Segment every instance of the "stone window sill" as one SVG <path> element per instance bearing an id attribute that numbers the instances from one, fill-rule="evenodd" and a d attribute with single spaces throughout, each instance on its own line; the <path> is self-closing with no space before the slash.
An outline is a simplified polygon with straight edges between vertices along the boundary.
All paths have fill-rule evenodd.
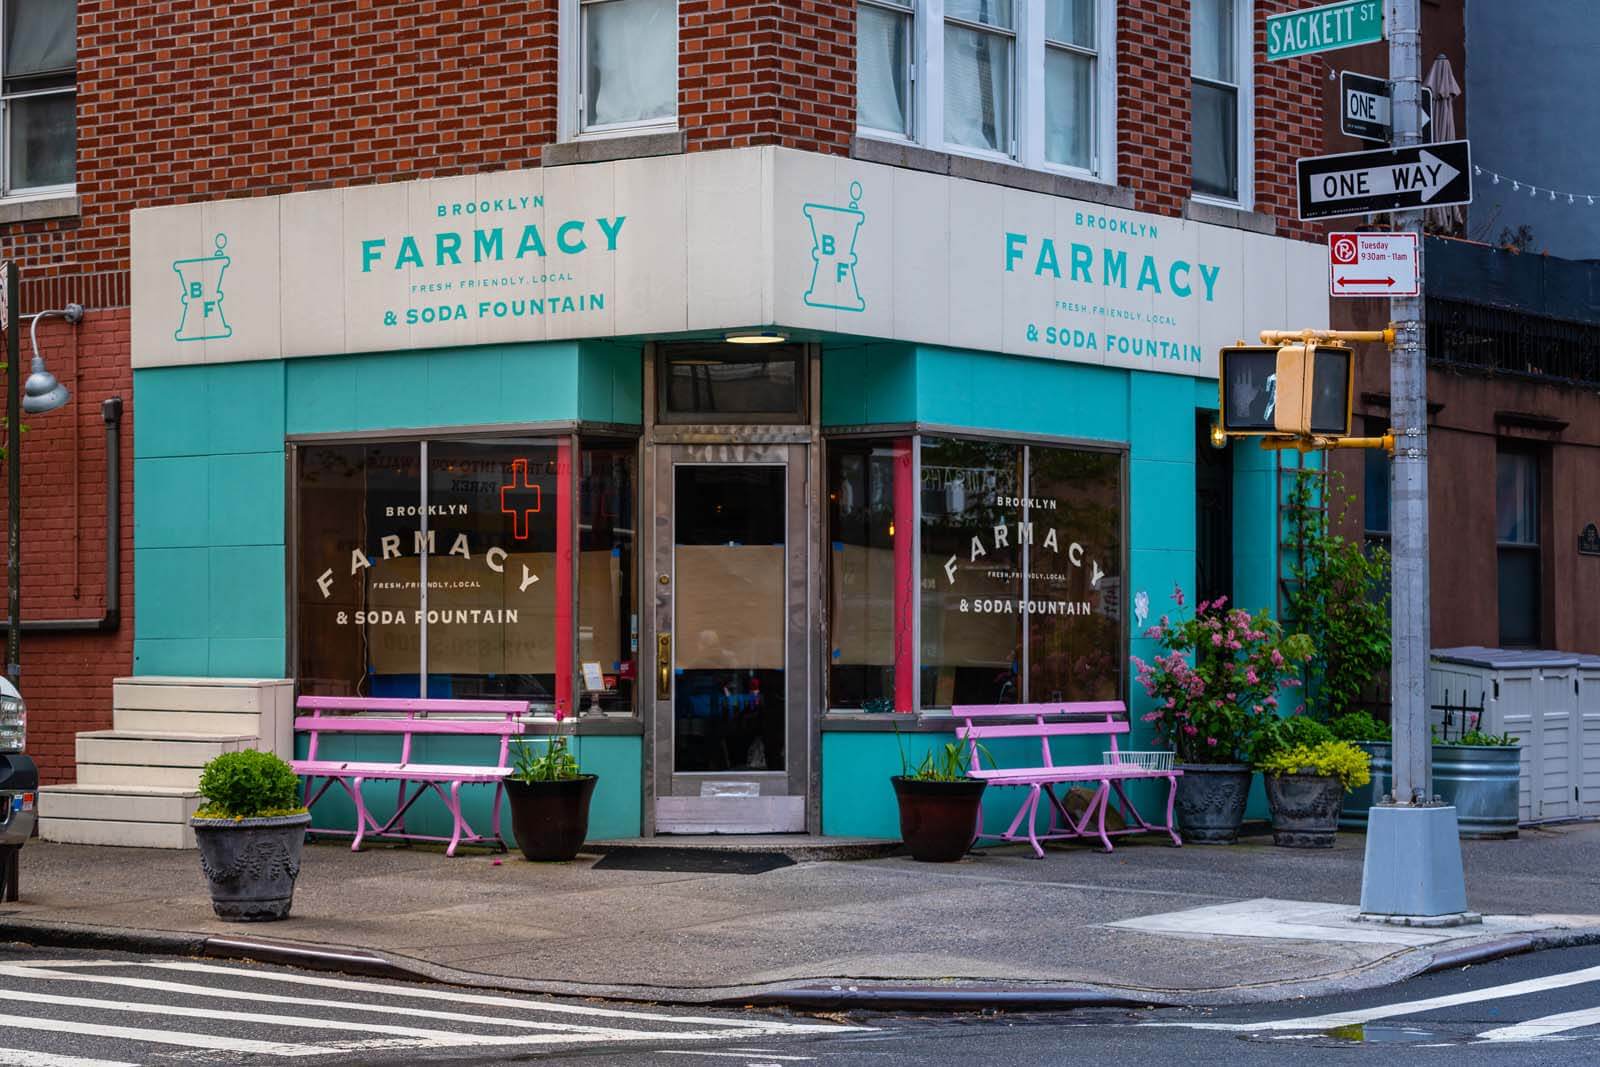
<path id="1" fill-rule="evenodd" d="M 1018 165 L 933 150 L 910 144 L 857 136 L 852 140 L 852 157 L 860 160 L 966 179 L 1127 209 L 1134 208 L 1133 189 L 1044 171 L 1032 170 Z"/>
<path id="2" fill-rule="evenodd" d="M 0 225 L 63 218 L 77 217 L 80 213 L 80 199 L 76 194 L 22 199 L 0 199 Z"/>
<path id="3" fill-rule="evenodd" d="M 578 140 L 549 144 L 542 149 L 541 164 L 546 167 L 610 161 L 623 159 L 682 154 L 685 149 L 685 133 L 680 130 L 675 131 Z"/>
<path id="4" fill-rule="evenodd" d="M 1263 213 L 1231 207 L 1189 197 L 1184 203 L 1183 215 L 1187 220 L 1239 229 L 1272 237 L 1278 231 L 1275 217 Z"/>

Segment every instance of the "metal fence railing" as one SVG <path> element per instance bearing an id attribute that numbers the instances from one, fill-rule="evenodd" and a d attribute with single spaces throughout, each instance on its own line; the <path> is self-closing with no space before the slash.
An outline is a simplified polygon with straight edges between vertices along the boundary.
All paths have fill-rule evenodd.
<path id="1" fill-rule="evenodd" d="M 1600 384 L 1600 324 L 1555 319 L 1507 309 L 1429 297 L 1426 304 L 1428 358 L 1431 363 L 1508 375 L 1590 385 Z"/>

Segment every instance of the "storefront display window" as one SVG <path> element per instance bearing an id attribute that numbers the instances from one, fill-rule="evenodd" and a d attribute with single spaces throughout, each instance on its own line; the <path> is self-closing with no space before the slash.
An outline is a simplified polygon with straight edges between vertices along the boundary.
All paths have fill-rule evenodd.
<path id="1" fill-rule="evenodd" d="M 923 437 L 921 444 L 921 706 L 949 708 L 952 704 L 1007 703 L 1021 701 L 1022 617 L 1017 610 L 1023 594 L 1022 555 L 1016 541 L 1023 449 L 1012 444 Z"/>
<path id="2" fill-rule="evenodd" d="M 830 444 L 828 456 L 828 571 L 831 630 L 829 696 L 833 708 L 892 710 L 895 696 L 897 549 L 909 556 L 915 516 L 896 516 L 896 467 L 909 467 L 911 442 L 908 438 L 875 441 L 841 441 Z M 909 604 L 910 589 L 904 589 L 900 599 Z"/>
<path id="3" fill-rule="evenodd" d="M 634 445 L 602 442 L 582 452 L 582 484 L 574 483 L 574 440 L 565 437 L 356 443 L 309 443 L 296 447 L 296 660 L 302 692 L 312 694 L 454 698 L 513 697 L 531 700 L 535 710 L 632 711 L 637 616 L 633 569 Z"/>
<path id="4" fill-rule="evenodd" d="M 1122 687 L 1122 466 L 1115 453 L 1042 446 L 926 437 L 921 439 L 921 636 L 920 641 L 921 707 L 944 709 L 956 704 L 1115 699 Z"/>
<path id="5" fill-rule="evenodd" d="M 632 712 L 635 708 L 636 668 L 640 636 L 635 571 L 638 526 L 635 499 L 636 445 L 632 442 L 585 441 L 581 442 L 578 481 L 579 530 L 578 621 L 579 704 L 582 711 Z M 599 688 L 592 685 L 598 676 Z"/>

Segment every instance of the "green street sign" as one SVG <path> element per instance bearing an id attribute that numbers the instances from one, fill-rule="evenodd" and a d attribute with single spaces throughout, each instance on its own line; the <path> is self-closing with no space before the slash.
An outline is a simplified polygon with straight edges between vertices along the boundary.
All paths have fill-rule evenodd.
<path id="1" fill-rule="evenodd" d="M 1383 37 L 1382 0 L 1343 0 L 1337 3 L 1271 16 L 1267 20 L 1267 60 L 1272 61 L 1382 41 Z"/>

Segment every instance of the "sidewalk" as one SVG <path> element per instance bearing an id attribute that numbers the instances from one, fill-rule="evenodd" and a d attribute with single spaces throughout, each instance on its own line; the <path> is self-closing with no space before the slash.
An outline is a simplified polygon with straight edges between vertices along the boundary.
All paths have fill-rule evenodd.
<path id="1" fill-rule="evenodd" d="M 1511 842 L 1463 842 L 1470 906 L 1486 915 L 1485 925 L 1437 932 L 1349 923 L 1359 897 L 1364 838 L 1344 833 L 1333 851 L 1277 850 L 1265 835 L 1231 848 L 1165 846 L 1154 839 L 1125 839 L 1111 856 L 1079 848 L 1053 850 L 1041 861 L 1021 848 L 994 849 L 952 865 L 919 864 L 904 858 L 800 863 L 759 874 L 692 874 L 594 868 L 595 856 L 558 866 L 379 846 L 357 855 L 332 842 L 307 846 L 291 919 L 273 924 L 226 924 L 213 918 L 195 853 L 30 843 L 22 854 L 22 902 L 0 909 L 0 937 L 48 944 L 91 943 L 197 953 L 208 936 L 360 949 L 432 979 L 534 991 L 694 1002 L 740 999 L 763 993 L 793 1003 L 816 1002 L 839 988 L 966 990 L 1196 1004 L 1310 995 L 1392 982 L 1465 955 L 1600 938 L 1600 823 L 1524 831 Z"/>

